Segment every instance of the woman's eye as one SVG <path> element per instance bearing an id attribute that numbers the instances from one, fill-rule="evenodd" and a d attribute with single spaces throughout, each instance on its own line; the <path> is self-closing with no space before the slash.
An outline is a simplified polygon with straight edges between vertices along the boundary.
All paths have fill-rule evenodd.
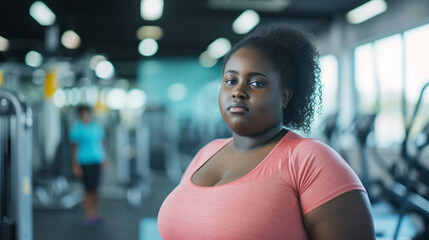
<path id="1" fill-rule="evenodd" d="M 252 81 L 250 84 L 251 86 L 256 87 L 261 87 L 265 85 L 264 83 L 257 81 Z"/>
<path id="2" fill-rule="evenodd" d="M 236 83 L 236 80 L 232 79 L 226 79 L 225 82 L 227 85 L 232 85 Z"/>

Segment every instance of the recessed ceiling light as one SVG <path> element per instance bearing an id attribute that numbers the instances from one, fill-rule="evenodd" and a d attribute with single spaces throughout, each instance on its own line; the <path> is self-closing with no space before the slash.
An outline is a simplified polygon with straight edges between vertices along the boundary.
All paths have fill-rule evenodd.
<path id="1" fill-rule="evenodd" d="M 0 51 L 4 51 L 8 50 L 9 46 L 9 42 L 5 37 L 4 39 L 1 35 L 0 38 Z"/>
<path id="2" fill-rule="evenodd" d="M 368 20 L 386 11 L 387 9 L 387 5 L 385 1 L 383 0 L 372 0 L 350 11 L 346 14 L 346 18 L 348 22 L 354 24 L 358 24 Z"/>
<path id="3" fill-rule="evenodd" d="M 79 47 L 81 40 L 78 34 L 71 30 L 67 30 L 69 31 L 64 32 L 61 38 L 61 42 L 63 45 L 65 47 L 69 49 L 75 49 Z"/>
<path id="4" fill-rule="evenodd" d="M 29 11 L 31 16 L 41 25 L 43 26 L 47 26 L 51 25 L 55 23 L 56 17 L 54 13 L 50 10 L 48 6 L 46 6 L 43 2 L 39 1 L 35 1 L 31 6 Z"/>
<path id="5" fill-rule="evenodd" d="M 163 35 L 163 29 L 157 26 L 142 26 L 144 27 L 140 27 L 137 31 L 137 38 L 141 40 L 143 40 L 149 38 L 156 40 L 157 40 L 161 39 Z"/>
<path id="6" fill-rule="evenodd" d="M 255 26 L 259 24 L 260 20 L 259 16 L 255 11 L 251 10 L 246 10 L 234 21 L 232 26 L 234 31 L 239 34 L 245 34 L 252 30 Z"/>
<path id="7" fill-rule="evenodd" d="M 231 48 L 231 44 L 229 40 L 225 38 L 219 38 L 217 39 L 209 45 L 207 50 L 208 54 L 211 58 L 216 59 L 220 58 L 226 54 Z"/>
<path id="8" fill-rule="evenodd" d="M 164 0 L 141 0 L 141 16 L 144 20 L 153 21 L 157 20 L 161 18 L 163 11 Z"/>
<path id="9" fill-rule="evenodd" d="M 156 53 L 158 49 L 158 45 L 156 41 L 153 39 L 143 39 L 145 40 L 141 41 L 138 47 L 138 50 L 141 55 L 146 56 L 152 56 Z"/>

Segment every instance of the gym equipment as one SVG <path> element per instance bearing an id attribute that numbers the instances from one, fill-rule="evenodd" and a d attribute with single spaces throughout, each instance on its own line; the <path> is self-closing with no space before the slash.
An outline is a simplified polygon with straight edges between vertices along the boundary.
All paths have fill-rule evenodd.
<path id="1" fill-rule="evenodd" d="M 31 191 L 32 173 L 31 155 L 32 114 L 31 109 L 27 107 L 18 95 L 0 87 L 0 181 L 0 227 L 0 239 L 5 240 L 32 240 L 32 198 Z"/>
<path id="2" fill-rule="evenodd" d="M 338 116 L 338 114 L 337 113 L 329 115 L 325 118 L 323 126 L 324 126 L 323 132 L 327 139 L 328 144 L 329 146 L 333 146 L 333 138 L 338 130 L 337 122 Z"/>
<path id="3" fill-rule="evenodd" d="M 354 133 L 360 144 L 361 152 L 361 171 L 360 177 L 363 184 L 367 190 L 369 198 L 371 202 L 376 202 L 380 200 L 379 192 L 382 191 L 377 192 L 377 187 L 383 187 L 380 180 L 373 179 L 370 173 L 369 164 L 369 156 L 370 152 L 377 153 L 374 149 L 370 149 L 369 144 L 370 139 L 368 137 L 373 136 L 375 124 L 376 114 L 360 114 L 355 117 L 355 119 L 353 124 L 354 128 Z M 387 165 L 382 161 L 380 157 L 373 158 L 379 166 L 380 165 L 383 167 Z"/>
<path id="4" fill-rule="evenodd" d="M 116 166 L 118 182 L 125 188 L 127 201 L 130 207 L 136 208 L 141 207 L 143 199 L 148 198 L 151 194 L 151 184 L 152 180 L 151 175 L 150 162 L 149 158 L 151 145 L 149 141 L 150 129 L 145 120 L 137 116 L 136 125 L 134 128 L 128 129 L 118 124 L 115 131 L 116 137 L 116 157 L 118 161 Z"/>
<path id="5" fill-rule="evenodd" d="M 71 163 L 69 149 L 70 143 L 67 138 L 68 134 L 68 130 L 66 127 L 65 116 L 61 116 L 61 134 L 60 143 L 56 149 L 56 153 L 54 159 L 50 162 L 42 156 L 40 167 L 33 169 L 33 185 L 34 189 L 33 198 L 33 208 L 39 210 L 62 210 L 73 209 L 82 202 L 83 191 L 81 189 L 77 181 L 70 181 L 71 175 L 70 171 L 71 167 Z M 43 114 L 43 108 L 36 108 L 34 112 L 34 127 L 36 132 L 34 134 L 36 147 L 40 146 L 42 150 L 44 145 L 43 146 L 44 137 L 42 129 L 46 127 Z M 39 144 L 36 140 L 43 142 Z"/>
<path id="6" fill-rule="evenodd" d="M 429 84 L 429 82 L 423 86 L 411 119 L 408 125 L 405 120 L 405 137 L 402 146 L 402 154 L 406 164 L 406 171 L 404 177 L 396 176 L 394 178 L 400 180 L 392 186 L 391 194 L 401 200 L 401 204 L 398 223 L 395 230 L 394 240 L 397 239 L 399 230 L 404 216 L 410 209 L 418 212 L 425 218 L 426 226 L 425 232 L 422 234 L 421 239 L 426 239 L 429 235 L 428 223 L 429 215 L 429 197 L 426 193 L 426 198 L 420 195 L 417 189 L 413 189 L 413 185 L 421 179 L 426 180 L 428 175 L 429 171 L 419 164 L 418 158 L 411 155 L 408 146 L 408 142 L 411 130 L 414 125 L 416 117 L 417 116 L 424 93 Z M 407 112 L 404 104 L 404 119 L 407 119 L 405 113 Z M 417 178 L 412 177 L 412 173 L 417 174 Z M 424 145 L 420 146 L 420 150 L 422 149 Z"/>
<path id="7" fill-rule="evenodd" d="M 337 124 L 338 114 L 331 114 L 324 121 L 324 127 L 323 132 L 329 145 L 334 148 L 338 141 L 336 138 L 341 137 L 345 135 L 349 135 L 356 139 L 359 144 L 354 144 L 354 147 L 358 147 L 361 153 L 360 158 L 356 166 L 359 170 L 358 175 L 368 193 L 371 202 L 377 202 L 380 198 L 378 189 L 380 188 L 380 180 L 374 179 L 370 172 L 369 162 L 370 154 L 375 150 L 370 147 L 371 137 L 372 135 L 373 137 L 376 114 L 357 114 L 354 118 L 351 124 L 347 125 L 345 129 L 341 129 Z M 338 148 L 336 151 L 348 161 L 347 155 L 343 148 Z M 377 158 L 376 162 L 382 166 L 386 165 L 381 159 Z"/>

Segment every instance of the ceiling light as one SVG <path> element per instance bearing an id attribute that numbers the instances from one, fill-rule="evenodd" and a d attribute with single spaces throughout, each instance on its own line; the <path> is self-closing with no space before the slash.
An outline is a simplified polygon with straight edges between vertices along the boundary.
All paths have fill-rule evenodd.
<path id="1" fill-rule="evenodd" d="M 157 26 L 142 26 L 144 27 L 140 27 L 137 32 L 137 38 L 141 40 L 143 40 L 149 38 L 156 40 L 157 40 L 161 39 L 163 35 L 163 29 Z"/>
<path id="2" fill-rule="evenodd" d="M 112 109 L 120 109 L 124 108 L 126 103 L 126 99 L 127 95 L 125 90 L 120 88 L 113 88 L 107 93 L 107 97 L 106 102 L 107 100 L 107 106 Z"/>
<path id="3" fill-rule="evenodd" d="M 61 38 L 61 42 L 63 45 L 65 47 L 69 49 L 75 49 L 79 47 L 81 40 L 78 34 L 71 30 L 67 30 L 69 31 L 64 32 Z"/>
<path id="4" fill-rule="evenodd" d="M 39 24 L 43 26 L 47 26 L 51 25 L 55 22 L 56 18 L 55 14 L 42 2 L 40 1 L 36 1 L 31 5 L 30 10 L 30 14 Z"/>
<path id="5" fill-rule="evenodd" d="M 139 45 L 138 48 L 139 53 L 144 56 L 150 56 L 154 55 L 157 51 L 158 50 L 158 46 L 157 42 L 153 39 L 144 39 L 146 40 L 142 40 Z"/>
<path id="6" fill-rule="evenodd" d="M 207 50 L 208 54 L 211 58 L 216 59 L 220 58 L 226 54 L 231 48 L 231 44 L 229 40 L 225 38 L 219 38 L 209 45 Z"/>
<path id="7" fill-rule="evenodd" d="M 162 15 L 163 11 L 163 7 L 164 3 L 163 0 L 141 0 L 141 17 L 145 20 L 154 21 L 160 19 Z"/>
<path id="8" fill-rule="evenodd" d="M 82 95 L 81 97 L 81 92 L 79 88 L 72 88 L 66 93 L 67 97 L 67 103 L 74 106 L 78 105 L 81 101 Z"/>
<path id="9" fill-rule="evenodd" d="M 97 86 L 93 85 L 85 88 L 84 96 L 83 96 L 86 102 L 93 106 L 97 103 L 99 95 L 99 90 Z"/>
<path id="10" fill-rule="evenodd" d="M 7 39 L 0 36 L 0 51 L 6 51 L 9 47 L 9 41 Z"/>
<path id="11" fill-rule="evenodd" d="M 114 68 L 111 62 L 105 60 L 98 63 L 95 69 L 95 73 L 97 77 L 105 79 L 110 79 L 113 77 L 114 73 Z"/>
<path id="12" fill-rule="evenodd" d="M 133 89 L 129 91 L 127 95 L 126 102 L 127 107 L 133 109 L 137 109 L 141 108 L 146 105 L 147 100 L 147 96 L 145 92 L 139 89 Z"/>
<path id="13" fill-rule="evenodd" d="M 31 51 L 27 53 L 25 57 L 25 62 L 28 66 L 35 67 L 35 68 L 40 66 L 42 64 L 43 60 L 43 58 L 41 54 L 35 51 Z"/>
<path id="14" fill-rule="evenodd" d="M 274 12 L 280 12 L 282 11 L 291 4 L 291 0 L 206 0 L 207 4 L 209 8 L 217 10 L 241 10 L 252 9 L 257 11 Z"/>
<path id="15" fill-rule="evenodd" d="M 202 66 L 208 68 L 212 67 L 217 64 L 217 59 L 213 59 L 212 56 L 211 58 L 206 50 L 205 52 L 201 53 L 199 57 L 199 61 Z"/>
<path id="16" fill-rule="evenodd" d="M 99 63 L 103 61 L 107 60 L 106 57 L 105 57 L 101 55 L 95 55 L 92 57 L 91 58 L 89 62 L 89 68 L 90 66 L 91 70 L 95 70 L 95 69 L 98 64 Z"/>
<path id="17" fill-rule="evenodd" d="M 350 11 L 346 14 L 346 18 L 350 24 L 358 24 L 368 20 L 386 11 L 387 9 L 387 5 L 385 1 L 383 0 L 372 0 Z"/>
<path id="18" fill-rule="evenodd" d="M 56 107 L 61 108 L 65 106 L 67 102 L 67 97 L 66 92 L 62 89 L 57 89 L 54 94 L 53 97 L 53 102 Z"/>
<path id="19" fill-rule="evenodd" d="M 245 34 L 252 30 L 255 26 L 259 24 L 260 20 L 259 16 L 255 11 L 251 10 L 246 10 L 234 21 L 232 26 L 234 31 L 239 34 Z"/>

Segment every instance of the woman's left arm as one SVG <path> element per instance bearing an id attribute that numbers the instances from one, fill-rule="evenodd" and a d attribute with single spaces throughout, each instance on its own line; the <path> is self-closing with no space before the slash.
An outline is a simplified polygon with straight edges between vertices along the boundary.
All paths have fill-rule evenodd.
<path id="1" fill-rule="evenodd" d="M 304 216 L 304 225 L 309 235 L 311 240 L 371 240 L 375 239 L 374 227 L 371 213 L 369 201 L 366 194 L 362 191 L 358 190 L 354 190 L 345 193 L 318 207 L 305 215 Z"/>

